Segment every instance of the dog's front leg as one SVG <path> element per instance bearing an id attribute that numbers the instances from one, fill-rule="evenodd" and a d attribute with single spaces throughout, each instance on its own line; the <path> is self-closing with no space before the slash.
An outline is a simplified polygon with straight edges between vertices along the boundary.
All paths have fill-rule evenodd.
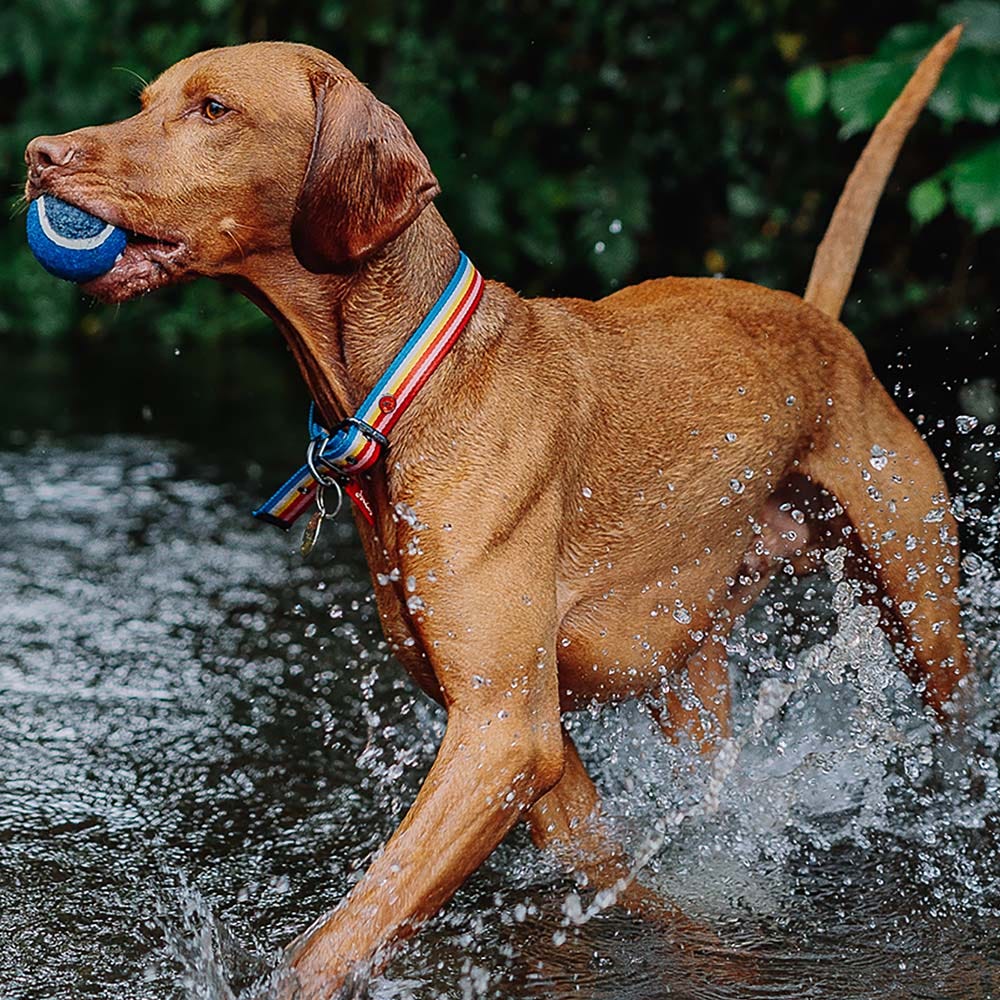
<path id="1" fill-rule="evenodd" d="M 420 594 L 426 606 L 415 622 L 449 710 L 446 731 L 434 763 L 405 819 L 346 900 L 291 945 L 286 959 L 292 975 L 286 995 L 300 1000 L 323 1000 L 335 994 L 354 969 L 377 962 L 391 944 L 407 936 L 442 905 L 493 850 L 532 804 L 559 780 L 564 766 L 555 659 L 554 576 L 536 556 L 509 542 L 498 553 L 478 555 L 437 550 L 425 540 L 422 552 L 403 567 L 408 578 L 434 581 Z"/>

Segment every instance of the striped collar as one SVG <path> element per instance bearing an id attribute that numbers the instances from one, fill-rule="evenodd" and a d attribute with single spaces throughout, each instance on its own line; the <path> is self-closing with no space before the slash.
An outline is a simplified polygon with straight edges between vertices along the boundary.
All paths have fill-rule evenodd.
<path id="1" fill-rule="evenodd" d="M 388 433 L 442 360 L 473 314 L 483 292 L 484 280 L 465 254 L 461 252 L 458 265 L 449 283 L 425 318 L 412 334 L 353 416 L 328 430 L 317 421 L 315 404 L 309 410 L 309 442 L 307 462 L 254 512 L 253 516 L 287 530 L 315 501 L 318 483 L 316 473 L 330 476 L 340 482 L 368 523 L 373 523 L 373 513 L 358 476 L 376 463 L 388 447 Z"/>

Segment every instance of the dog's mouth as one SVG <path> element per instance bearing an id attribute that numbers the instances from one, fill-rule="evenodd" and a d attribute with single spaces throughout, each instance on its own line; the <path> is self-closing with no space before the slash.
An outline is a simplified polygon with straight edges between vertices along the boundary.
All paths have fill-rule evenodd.
<path id="1" fill-rule="evenodd" d="M 155 233 L 136 228 L 127 213 L 112 203 L 97 197 L 81 197 L 74 192 L 53 189 L 39 190 L 29 181 L 29 201 L 43 194 L 49 193 L 123 230 L 126 234 L 126 246 L 109 271 L 80 285 L 83 292 L 105 302 L 112 303 L 122 302 L 161 287 L 183 280 L 188 274 L 189 249 L 187 243 L 177 235 L 164 231 Z"/>
<path id="2" fill-rule="evenodd" d="M 186 273 L 187 245 L 182 241 L 141 232 L 122 225 L 127 237 L 126 246 L 109 271 L 81 285 L 81 290 L 105 302 L 121 302 L 182 279 Z M 117 224 L 106 215 L 101 215 L 108 221 Z"/>

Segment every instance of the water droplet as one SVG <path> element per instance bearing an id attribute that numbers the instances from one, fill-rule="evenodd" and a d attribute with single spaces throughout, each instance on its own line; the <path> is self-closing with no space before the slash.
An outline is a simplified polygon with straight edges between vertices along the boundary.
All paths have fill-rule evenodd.
<path id="1" fill-rule="evenodd" d="M 673 617 L 679 624 L 687 624 L 691 622 L 691 614 L 683 607 L 674 608 Z"/>
<path id="2" fill-rule="evenodd" d="M 578 894 L 574 892 L 570 892 L 564 900 L 562 908 L 563 912 L 571 922 L 576 923 L 581 920 L 583 913 L 583 909 L 581 900 Z"/>
<path id="3" fill-rule="evenodd" d="M 418 532 L 426 529 L 428 525 L 420 521 L 415 510 L 411 506 L 401 501 L 394 504 L 394 512 L 397 518 L 401 520 Z"/>
<path id="4" fill-rule="evenodd" d="M 963 434 L 967 434 L 973 431 L 978 425 L 978 420 L 975 416 L 969 415 L 960 415 L 956 417 L 956 426 L 959 433 Z"/>
<path id="5" fill-rule="evenodd" d="M 593 494 L 591 488 L 584 486 L 581 491 L 582 495 L 585 499 L 591 499 Z"/>
<path id="6" fill-rule="evenodd" d="M 785 399 L 786 406 L 793 407 L 796 403 L 796 398 L 794 395 L 790 395 Z"/>
<path id="7" fill-rule="evenodd" d="M 870 463 L 873 468 L 879 471 L 883 470 L 888 463 L 888 459 L 886 451 L 880 446 L 876 444 L 871 447 L 871 454 Z"/>
<path id="8" fill-rule="evenodd" d="M 617 219 L 613 219 L 609 225 L 609 232 L 613 234 L 619 234 L 622 230 L 622 224 L 621 220 L 616 218 Z"/>
<path id="9" fill-rule="evenodd" d="M 606 244 L 602 241 L 597 241 L 594 246 L 594 254 L 602 254 L 606 248 Z"/>

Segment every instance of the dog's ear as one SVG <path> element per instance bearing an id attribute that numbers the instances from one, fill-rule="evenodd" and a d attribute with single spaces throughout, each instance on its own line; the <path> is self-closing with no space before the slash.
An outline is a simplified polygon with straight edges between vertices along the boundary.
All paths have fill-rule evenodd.
<path id="1" fill-rule="evenodd" d="M 319 76 L 312 80 L 316 111 L 313 145 L 292 220 L 292 247 L 301 264 L 314 273 L 342 271 L 366 259 L 410 224 L 440 189 L 426 158 L 401 118 L 352 78 Z"/>

